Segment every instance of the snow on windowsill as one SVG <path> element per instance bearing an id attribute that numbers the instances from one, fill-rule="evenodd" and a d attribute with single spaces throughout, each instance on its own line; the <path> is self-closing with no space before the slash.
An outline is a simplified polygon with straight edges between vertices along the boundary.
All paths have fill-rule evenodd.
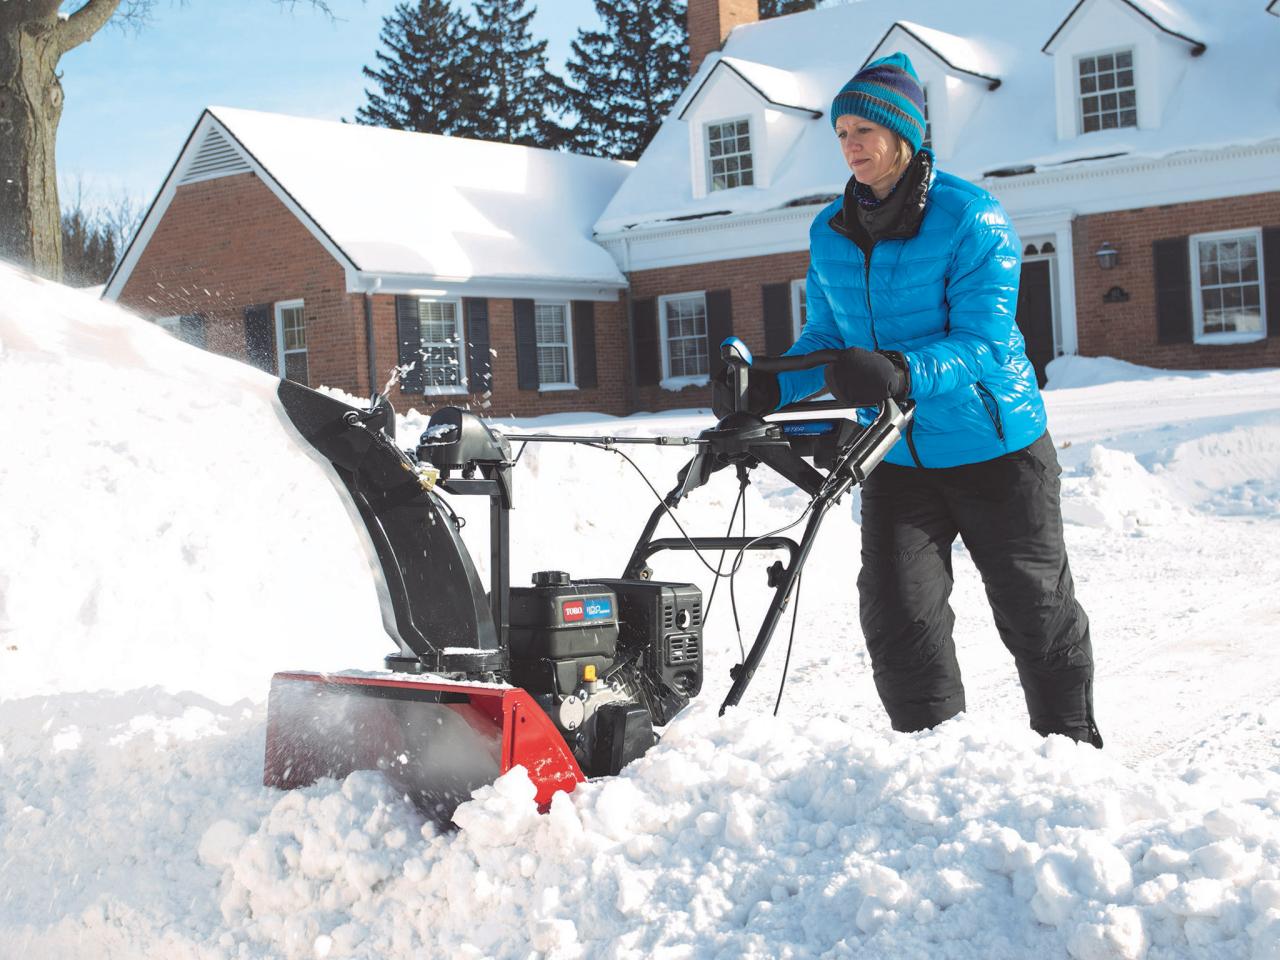
<path id="1" fill-rule="evenodd" d="M 464 386 L 449 386 L 445 387 L 439 386 L 434 387 L 430 386 L 424 388 L 424 396 L 464 396 L 468 394 L 468 389 Z"/>
<path id="2" fill-rule="evenodd" d="M 678 392 L 691 387 L 702 387 L 709 384 L 709 377 L 705 376 L 695 377 L 687 377 L 664 378 L 659 382 L 659 386 L 664 390 Z"/>
<path id="3" fill-rule="evenodd" d="M 1209 346 L 1234 345 L 1258 342 L 1266 339 L 1266 332 L 1240 332 L 1236 333 L 1219 333 L 1197 336 L 1193 342 L 1197 345 Z"/>
<path id="4" fill-rule="evenodd" d="M 579 389 L 576 384 L 546 384 L 538 386 L 538 392 L 542 393 L 568 391 L 575 391 Z"/>

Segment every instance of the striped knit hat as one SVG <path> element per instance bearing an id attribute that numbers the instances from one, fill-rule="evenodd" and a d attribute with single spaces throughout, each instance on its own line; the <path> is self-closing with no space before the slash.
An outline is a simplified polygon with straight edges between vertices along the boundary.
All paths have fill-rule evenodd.
<path id="1" fill-rule="evenodd" d="M 914 153 L 920 149 L 925 132 L 924 93 L 910 59 L 900 51 L 886 57 L 871 61 L 848 82 L 834 98 L 830 116 L 833 127 L 839 116 L 849 114 L 858 116 L 890 129 L 909 143 Z"/>

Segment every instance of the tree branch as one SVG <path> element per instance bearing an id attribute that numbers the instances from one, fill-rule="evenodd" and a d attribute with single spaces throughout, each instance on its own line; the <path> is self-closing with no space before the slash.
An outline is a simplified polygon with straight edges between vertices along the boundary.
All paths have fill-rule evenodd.
<path id="1" fill-rule="evenodd" d="M 57 30 L 60 54 L 64 54 L 68 51 L 91 39 L 110 19 L 120 5 L 121 0 L 87 0 L 87 2 L 59 24 Z"/>

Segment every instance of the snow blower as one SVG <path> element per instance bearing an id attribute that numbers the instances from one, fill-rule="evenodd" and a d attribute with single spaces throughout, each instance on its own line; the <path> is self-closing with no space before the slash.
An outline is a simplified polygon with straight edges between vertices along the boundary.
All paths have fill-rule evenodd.
<path id="1" fill-rule="evenodd" d="M 773 597 L 749 652 L 730 672 L 733 681 L 720 713 L 743 698 L 792 595 L 825 512 L 880 462 L 910 420 L 912 403 L 886 401 L 868 425 L 841 416 L 769 421 L 743 411 L 750 368 L 775 371 L 805 369 L 831 362 L 834 350 L 799 356 L 754 358 L 738 338 L 729 338 L 720 351 L 731 372 L 736 411 L 696 437 L 617 437 L 502 434 L 471 413 L 451 406 L 435 411 L 412 453 L 396 444 L 394 414 L 383 396 L 364 411 L 284 379 L 277 392 L 287 416 L 304 440 L 331 465 L 364 530 L 384 615 L 384 628 L 398 645 L 379 672 L 330 674 L 297 672 L 275 674 L 269 696 L 264 784 L 288 789 L 363 769 L 380 769 L 428 815 L 444 823 L 473 790 L 520 764 L 526 768 L 541 806 L 588 777 L 612 776 L 655 744 L 655 734 L 699 693 L 703 679 L 703 595 L 696 585 L 656 580 L 648 561 L 663 551 L 734 551 L 736 570 L 745 551 L 783 551 L 767 573 Z M 565 571 L 537 571 L 528 587 L 509 584 L 509 514 L 514 505 L 512 442 L 574 442 L 616 451 L 626 442 L 691 447 L 696 451 L 650 516 L 619 578 L 572 578 Z M 742 492 L 759 464 L 768 466 L 811 496 L 799 542 L 781 534 L 655 538 L 660 521 L 720 469 L 736 467 Z M 487 591 L 459 534 L 462 522 L 442 494 L 490 498 L 490 581 Z M 807 401 L 785 409 L 811 411 L 838 409 L 838 401 Z"/>

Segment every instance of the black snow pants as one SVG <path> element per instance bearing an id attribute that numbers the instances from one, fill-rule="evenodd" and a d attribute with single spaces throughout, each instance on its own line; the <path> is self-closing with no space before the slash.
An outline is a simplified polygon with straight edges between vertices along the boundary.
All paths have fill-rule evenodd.
<path id="1" fill-rule="evenodd" d="M 1042 735 L 1057 733 L 1101 747 L 1092 707 L 1093 661 L 1087 616 L 1077 602 L 1065 548 L 1060 508 L 1060 470 L 1053 442 L 1047 432 L 1028 447 L 993 460 L 951 468 L 921 469 L 881 463 L 862 486 L 862 565 L 858 580 L 861 624 L 872 662 L 876 687 L 896 731 L 917 731 L 941 723 L 965 709 L 965 698 L 952 635 L 954 616 L 948 600 L 953 586 L 952 545 L 959 534 L 982 577 L 1000 637 L 1015 659 L 1033 729 Z"/>

